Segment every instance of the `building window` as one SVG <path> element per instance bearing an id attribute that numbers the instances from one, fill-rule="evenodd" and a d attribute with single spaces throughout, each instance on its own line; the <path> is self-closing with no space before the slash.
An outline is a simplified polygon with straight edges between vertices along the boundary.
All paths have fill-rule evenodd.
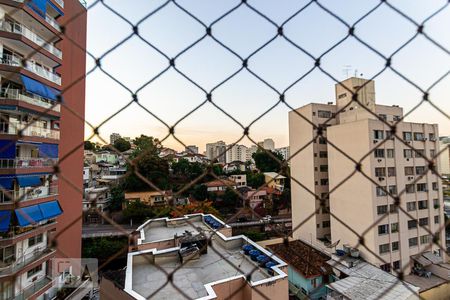
<path id="1" fill-rule="evenodd" d="M 393 242 L 392 243 L 392 251 L 398 251 L 399 249 L 399 242 L 397 241 Z"/>
<path id="2" fill-rule="evenodd" d="M 425 167 L 423 166 L 416 166 L 416 175 L 421 175 L 425 173 Z"/>
<path id="3" fill-rule="evenodd" d="M 396 205 L 392 204 L 390 204 L 389 207 L 389 212 L 392 213 L 397 213 L 398 211 L 398 207 Z"/>
<path id="4" fill-rule="evenodd" d="M 414 167 L 406 167 L 404 168 L 405 174 L 405 176 L 410 176 L 414 175 Z"/>
<path id="5" fill-rule="evenodd" d="M 438 189 L 438 183 L 437 182 L 433 182 L 432 185 L 432 189 L 435 191 L 439 190 Z"/>
<path id="6" fill-rule="evenodd" d="M 381 206 L 377 206 L 377 214 L 379 215 L 386 214 L 388 210 L 388 206 L 386 205 L 379 205 Z"/>
<path id="7" fill-rule="evenodd" d="M 395 157 L 395 153 L 394 149 L 386 149 L 386 154 L 387 158 L 393 158 Z"/>
<path id="8" fill-rule="evenodd" d="M 418 241 L 417 237 L 413 237 L 415 238 L 409 238 L 409 247 L 413 247 L 418 245 Z"/>
<path id="9" fill-rule="evenodd" d="M 401 119 L 401 117 L 397 115 L 394 115 L 393 117 L 393 121 L 400 121 Z"/>
<path id="10" fill-rule="evenodd" d="M 27 272 L 27 277 L 29 278 L 33 276 L 42 270 L 42 265 L 43 264 L 39 265 L 31 269 Z"/>
<path id="11" fill-rule="evenodd" d="M 434 158 L 436 153 L 437 152 L 433 149 L 430 149 L 430 154 L 431 158 Z"/>
<path id="12" fill-rule="evenodd" d="M 439 224 L 440 222 L 440 216 L 438 215 L 436 216 L 434 216 L 434 222 L 435 224 Z"/>
<path id="13" fill-rule="evenodd" d="M 386 272 L 390 272 L 391 271 L 391 267 L 389 263 L 381 265 L 380 264 L 380 269 Z"/>
<path id="14" fill-rule="evenodd" d="M 435 209 L 436 209 L 440 207 L 439 203 L 439 199 L 433 199 L 433 205 Z"/>
<path id="15" fill-rule="evenodd" d="M 410 132 L 403 132 L 403 140 L 406 141 L 411 141 L 412 139 L 412 133 Z"/>
<path id="16" fill-rule="evenodd" d="M 327 158 L 328 157 L 327 152 L 328 151 L 320 151 L 319 153 L 319 157 L 322 158 Z"/>
<path id="17" fill-rule="evenodd" d="M 426 200 L 421 200 L 423 201 L 418 201 L 418 209 L 420 210 L 427 209 L 428 207 L 428 201 Z"/>
<path id="18" fill-rule="evenodd" d="M 407 194 L 408 193 L 413 193 L 415 192 L 415 188 L 414 184 L 406 184 L 405 189 Z"/>
<path id="19" fill-rule="evenodd" d="M 375 158 L 384 158 L 385 156 L 385 150 L 383 149 L 376 149 L 375 148 L 374 153 Z"/>
<path id="20" fill-rule="evenodd" d="M 377 185 L 376 190 L 376 194 L 378 197 L 385 196 L 387 195 L 386 190 L 386 188 L 384 187 L 378 187 Z"/>
<path id="21" fill-rule="evenodd" d="M 424 236 L 420 236 L 420 244 L 426 244 L 430 243 L 430 236 L 428 235 L 422 235 Z"/>
<path id="22" fill-rule="evenodd" d="M 321 185 L 324 186 L 325 186 L 329 184 L 328 179 L 329 178 L 324 178 L 320 180 Z"/>
<path id="23" fill-rule="evenodd" d="M 331 111 L 318 110 L 318 117 L 321 118 L 331 118 L 332 116 L 332 115 Z"/>
<path id="24" fill-rule="evenodd" d="M 328 165 L 320 165 L 320 172 L 328 172 Z"/>
<path id="25" fill-rule="evenodd" d="M 380 114 L 378 115 L 380 120 L 388 121 L 387 120 L 387 115 L 385 114 Z"/>
<path id="26" fill-rule="evenodd" d="M 436 135 L 433 133 L 429 133 L 429 140 L 431 141 L 435 141 L 436 139 Z"/>
<path id="27" fill-rule="evenodd" d="M 378 177 L 385 177 L 386 175 L 386 170 L 383 166 L 383 168 L 375 168 L 375 176 Z"/>
<path id="28" fill-rule="evenodd" d="M 425 140 L 425 137 L 423 133 L 418 132 L 414 132 L 414 140 L 417 141 L 421 141 Z"/>
<path id="29" fill-rule="evenodd" d="M 13 262 L 15 258 L 15 247 L 13 246 L 7 246 L 9 247 L 1 248 L 0 249 L 0 262 L 1 262 L 5 264 L 9 264 Z"/>
<path id="30" fill-rule="evenodd" d="M 417 191 L 420 192 L 427 192 L 427 187 L 426 183 L 418 183 L 417 186 Z"/>
<path id="31" fill-rule="evenodd" d="M 407 204 L 407 211 L 412 211 L 416 210 L 416 202 L 409 202 L 405 203 Z"/>
<path id="32" fill-rule="evenodd" d="M 412 158 L 413 156 L 413 154 L 412 149 L 404 149 L 404 158 Z"/>
<path id="33" fill-rule="evenodd" d="M 327 138 L 321 137 L 319 137 L 319 144 L 327 144 L 326 139 Z"/>
<path id="34" fill-rule="evenodd" d="M 416 159 L 417 158 L 424 158 L 425 156 L 425 150 L 423 149 L 415 149 L 414 151 Z"/>
<path id="35" fill-rule="evenodd" d="M 388 188 L 389 193 L 392 195 L 397 195 L 397 186 L 395 185 L 390 185 Z"/>
<path id="36" fill-rule="evenodd" d="M 329 228 L 330 226 L 330 221 L 323 221 L 322 223 L 322 227 L 325 228 Z"/>
<path id="37" fill-rule="evenodd" d="M 396 270 L 400 270 L 400 261 L 398 260 L 396 261 L 394 261 L 393 264 L 393 269 Z"/>
<path id="38" fill-rule="evenodd" d="M 38 235 L 37 235 L 28 239 L 28 247 L 31 247 L 40 243 L 43 241 L 43 236 L 44 235 L 40 234 Z"/>
<path id="39" fill-rule="evenodd" d="M 429 222 L 428 223 L 428 218 L 420 218 L 419 221 L 419 225 L 422 226 L 427 226 Z"/>
<path id="40" fill-rule="evenodd" d="M 388 177 L 392 177 L 396 176 L 396 171 L 395 167 L 388 167 Z"/>
<path id="41" fill-rule="evenodd" d="M 379 246 L 379 253 L 381 254 L 388 253 L 390 250 L 390 244 L 382 244 L 380 245 Z"/>
<path id="42" fill-rule="evenodd" d="M 393 140 L 395 135 L 391 132 L 393 131 L 387 130 L 386 133 L 386 139 L 389 139 Z"/>
<path id="43" fill-rule="evenodd" d="M 397 222 L 395 223 L 391 223 L 391 233 L 397 233 L 398 231 L 399 223 Z"/>
<path id="44" fill-rule="evenodd" d="M 387 224 L 383 224 L 385 225 L 379 225 L 378 228 L 378 235 L 382 235 L 390 233 L 389 232 L 389 225 Z"/>
<path id="45" fill-rule="evenodd" d="M 376 130 L 372 131 L 374 132 L 374 139 L 376 140 L 380 140 L 384 139 L 384 131 L 382 130 Z"/>
<path id="46" fill-rule="evenodd" d="M 408 223 L 408 229 L 413 229 L 417 228 L 417 220 L 409 220 Z"/>

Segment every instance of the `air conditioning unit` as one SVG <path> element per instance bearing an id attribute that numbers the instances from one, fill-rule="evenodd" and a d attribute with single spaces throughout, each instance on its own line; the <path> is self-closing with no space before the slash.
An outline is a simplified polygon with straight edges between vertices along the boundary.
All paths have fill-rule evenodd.
<path id="1" fill-rule="evenodd" d="M 427 138 L 425 137 L 421 140 L 426 141 L 427 141 Z"/>
<path id="2" fill-rule="evenodd" d="M 382 181 L 386 178 L 383 177 L 378 177 L 379 181 Z"/>
<path id="3" fill-rule="evenodd" d="M 376 161 L 381 162 L 382 162 L 382 159 L 379 159 Z"/>
<path id="4" fill-rule="evenodd" d="M 377 141 L 379 140 L 374 140 L 373 142 L 374 144 L 379 142 Z"/>
<path id="5" fill-rule="evenodd" d="M 438 139 L 434 138 L 430 138 L 431 139 L 429 140 L 434 142 Z"/>
<path id="6" fill-rule="evenodd" d="M 406 157 L 406 161 L 409 161 L 411 159 L 407 158 Z"/>

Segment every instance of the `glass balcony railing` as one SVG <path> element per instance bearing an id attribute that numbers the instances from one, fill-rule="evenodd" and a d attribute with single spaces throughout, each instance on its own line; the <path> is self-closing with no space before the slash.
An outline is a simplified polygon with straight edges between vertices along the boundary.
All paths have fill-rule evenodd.
<path id="1" fill-rule="evenodd" d="M 37 137 L 53 139 L 58 140 L 60 139 L 60 132 L 58 131 L 33 125 L 22 124 L 6 123 L 0 123 L 0 134 L 6 134 L 17 135 L 20 130 L 23 136 Z"/>
<path id="2" fill-rule="evenodd" d="M 8 190 L 0 189 L 0 204 L 10 204 L 14 202 L 24 201 L 31 200 L 48 197 L 58 195 L 58 187 L 56 184 L 51 186 L 46 186 L 22 188 L 18 190 Z"/>
<path id="3" fill-rule="evenodd" d="M 16 22 L 12 22 L 4 20 L 0 20 L 0 30 L 13 33 L 20 34 L 37 45 L 45 49 L 59 58 L 62 58 L 62 51 L 54 46 L 53 44 L 47 42 L 42 38 L 28 28 L 21 24 Z"/>
<path id="4" fill-rule="evenodd" d="M 46 246 L 42 246 L 44 247 L 39 247 L 33 250 L 32 252 L 22 256 L 22 257 L 16 259 L 12 259 L 14 260 L 8 264 L 2 263 L 0 266 L 0 275 L 4 275 L 13 273 L 20 270 L 21 269 L 25 266 L 36 260 L 41 258 L 53 252 L 55 252 L 55 250 Z"/>
<path id="5" fill-rule="evenodd" d="M 48 220 L 40 222 L 36 224 L 24 227 L 20 227 L 18 226 L 14 227 L 10 227 L 8 232 L 1 232 L 0 235 L 0 241 L 3 241 L 15 239 L 19 238 L 23 236 L 39 229 L 41 233 L 42 232 L 55 225 L 56 225 L 56 220 L 54 219 L 50 219 L 52 220 Z M 10 264 L 15 261 L 15 257 L 11 257 L 6 261 L 1 262 L 0 264 L 4 267 Z"/>
<path id="6" fill-rule="evenodd" d="M 9 168 L 15 169 L 30 168 L 40 168 L 51 167 L 57 163 L 58 159 L 56 158 L 30 158 L 26 157 L 24 158 L 18 157 L 20 158 L 10 159 L 0 159 L 0 169 Z"/>
<path id="7" fill-rule="evenodd" d="M 46 109 L 50 109 L 55 111 L 60 112 L 60 104 L 53 104 L 42 97 L 41 96 L 30 93 L 17 89 L 2 88 L 0 92 L 0 99 L 7 99 L 23 101 L 28 103 L 34 105 L 42 107 Z"/>
<path id="8" fill-rule="evenodd" d="M 60 31 L 60 27 L 56 20 L 52 17 L 50 15 L 46 14 L 45 19 L 45 21 L 51 25 L 53 27 L 59 31 Z M 20 3 L 24 3 L 26 1 L 22 0 L 13 0 Z"/>
<path id="9" fill-rule="evenodd" d="M 16 300 L 24 300 L 28 299 L 50 283 L 53 282 L 51 278 L 47 276 L 43 276 L 35 281 L 29 286 L 24 289 L 12 299 Z"/>
<path id="10" fill-rule="evenodd" d="M 22 58 L 19 57 L 14 55 L 3 54 L 3 56 L 1 59 L 1 64 L 17 67 L 23 67 L 29 71 L 37 75 L 55 83 L 59 85 L 61 85 L 61 77 L 57 74 L 52 72 L 41 66 L 36 64 L 36 63 L 28 61 L 26 63 L 24 67 L 22 64 Z"/>

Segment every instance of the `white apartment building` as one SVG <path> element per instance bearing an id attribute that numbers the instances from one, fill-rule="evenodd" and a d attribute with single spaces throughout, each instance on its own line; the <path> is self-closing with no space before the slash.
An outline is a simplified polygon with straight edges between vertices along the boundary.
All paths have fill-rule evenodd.
<path id="1" fill-rule="evenodd" d="M 264 149 L 274 151 L 275 149 L 275 144 L 273 140 L 274 139 L 268 138 L 266 139 L 263 140 L 265 141 L 258 142 L 258 145 Z"/>
<path id="2" fill-rule="evenodd" d="M 112 133 L 110 136 L 110 144 L 113 145 L 117 140 L 121 138 L 121 135 L 118 133 Z"/>
<path id="3" fill-rule="evenodd" d="M 226 163 L 230 163 L 235 161 L 246 162 L 247 158 L 247 152 L 248 148 L 244 145 L 234 144 L 236 145 L 229 145 L 227 146 L 226 159 Z"/>
<path id="4" fill-rule="evenodd" d="M 387 271 L 407 266 L 411 257 L 428 247 L 437 254 L 442 255 L 436 245 L 430 245 L 432 238 L 426 229 L 433 233 L 438 232 L 443 220 L 443 204 L 442 187 L 438 177 L 427 170 L 428 163 L 423 157 L 433 157 L 438 148 L 438 125 L 401 122 L 396 126 L 396 135 L 402 138 L 390 137 L 390 127 L 378 118 L 384 119 L 390 125 L 403 117 L 403 109 L 397 106 L 376 105 L 374 82 L 359 78 L 350 78 L 340 83 L 353 92 L 363 85 L 357 96 L 365 107 L 358 107 L 357 103 L 351 101 L 353 94 L 339 84 L 336 85 L 336 97 L 337 105 L 311 103 L 289 113 L 290 145 L 293 153 L 304 147 L 304 149 L 291 159 L 291 175 L 301 183 L 303 187 L 295 181 L 291 181 L 293 217 L 293 227 L 304 222 L 300 228 L 294 232 L 294 238 L 301 238 L 308 241 L 323 240 L 356 246 L 359 238 L 353 231 L 364 236 L 365 247 L 359 246 L 363 258 Z M 396 210 L 393 198 L 385 192 L 388 191 L 394 197 L 405 189 L 406 193 L 400 193 L 400 205 L 412 218 L 400 210 Z M 379 187 L 359 172 L 354 173 L 356 165 L 349 157 L 361 162 L 361 171 L 383 188 Z M 311 124 L 322 126 L 326 139 L 317 138 L 312 142 L 318 131 Z M 312 193 L 327 200 L 328 191 L 332 191 L 323 208 Z M 445 241 L 443 231 L 439 235 L 441 241 Z M 384 264 L 377 256 L 389 263 Z M 302 114 L 308 121 L 297 115 Z M 329 210 L 335 217 L 330 218 Z"/>
<path id="5" fill-rule="evenodd" d="M 251 146 L 247 148 L 246 159 L 246 161 L 252 161 L 252 155 L 257 152 L 258 148 L 259 147 L 255 145 L 251 145 Z"/>
<path id="6" fill-rule="evenodd" d="M 222 163 L 226 163 L 226 153 L 227 147 L 224 141 L 218 141 L 218 142 L 206 144 L 206 149 L 205 154 L 207 158 L 211 161 L 213 161 L 217 160 L 217 162 Z"/>
<path id="7" fill-rule="evenodd" d="M 276 152 L 282 155 L 284 160 L 288 160 L 290 157 L 290 147 L 288 146 L 284 147 L 283 147 L 275 149 L 275 153 Z"/>
<path id="8" fill-rule="evenodd" d="M 439 153 L 440 153 L 438 157 L 440 164 L 441 169 L 440 170 L 440 174 L 447 177 L 448 178 L 450 178 L 450 153 L 449 149 L 450 145 L 450 137 L 441 137 L 440 139 L 439 146 L 440 144 Z"/>
<path id="9" fill-rule="evenodd" d="M 195 145 L 189 145 L 185 147 L 185 151 L 186 153 L 197 154 L 199 153 L 199 148 Z"/>

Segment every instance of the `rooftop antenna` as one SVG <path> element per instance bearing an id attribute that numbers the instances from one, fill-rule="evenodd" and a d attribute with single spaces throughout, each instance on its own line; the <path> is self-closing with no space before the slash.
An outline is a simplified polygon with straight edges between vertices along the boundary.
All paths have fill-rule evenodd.
<path id="1" fill-rule="evenodd" d="M 346 79 L 349 78 L 349 72 L 350 72 L 352 68 L 351 65 L 344 65 L 343 71 L 346 75 Z"/>
<path id="2" fill-rule="evenodd" d="M 357 71 L 359 70 L 355 69 L 354 74 L 355 77 L 357 77 Z"/>

